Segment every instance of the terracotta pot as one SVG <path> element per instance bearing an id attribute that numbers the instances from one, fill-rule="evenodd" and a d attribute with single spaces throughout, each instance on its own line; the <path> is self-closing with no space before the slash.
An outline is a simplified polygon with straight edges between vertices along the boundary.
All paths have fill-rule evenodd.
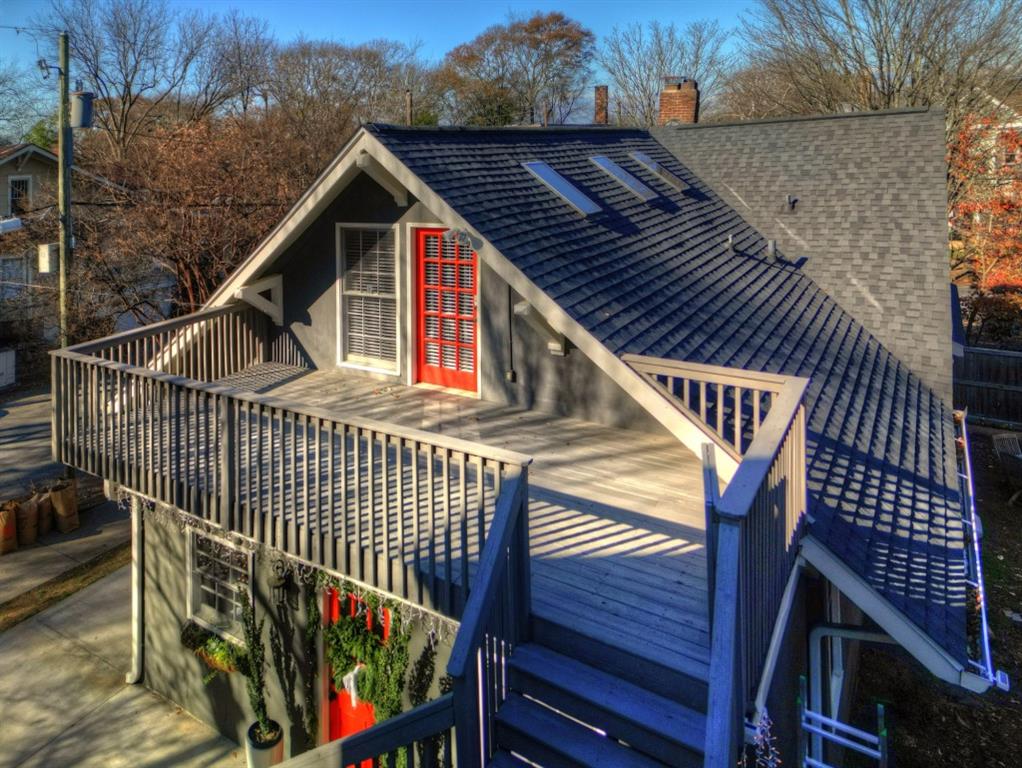
<path id="1" fill-rule="evenodd" d="M 194 651 L 195 655 L 201 659 L 206 665 L 215 670 L 226 673 L 231 673 L 236 671 L 236 667 L 222 662 L 210 654 L 203 648 L 200 647 Z"/>
<path id="2" fill-rule="evenodd" d="M 253 723 L 248 730 L 246 740 L 246 756 L 248 768 L 267 768 L 282 762 L 284 749 L 283 730 L 279 724 L 272 720 L 270 720 L 271 727 L 275 727 L 277 731 L 277 739 L 267 743 L 257 741 L 253 738 L 258 727 L 258 723 Z"/>

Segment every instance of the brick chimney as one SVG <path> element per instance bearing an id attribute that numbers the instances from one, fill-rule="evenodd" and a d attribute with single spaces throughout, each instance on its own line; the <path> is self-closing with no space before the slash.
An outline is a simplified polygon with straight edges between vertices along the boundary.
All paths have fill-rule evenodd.
<path id="1" fill-rule="evenodd" d="M 599 125 L 607 125 L 609 122 L 609 97 L 607 85 L 595 85 L 594 104 L 594 124 Z"/>
<path id="2" fill-rule="evenodd" d="M 696 123 L 698 119 L 699 93 L 696 81 L 687 78 L 675 76 L 664 77 L 664 83 L 660 96 L 658 125 L 677 124 L 689 124 Z"/>

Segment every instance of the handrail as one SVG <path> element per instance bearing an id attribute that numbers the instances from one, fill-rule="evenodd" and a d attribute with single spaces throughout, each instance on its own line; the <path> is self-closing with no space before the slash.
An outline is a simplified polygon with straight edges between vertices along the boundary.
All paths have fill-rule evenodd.
<path id="1" fill-rule="evenodd" d="M 475 455 L 492 461 L 515 465 L 526 465 L 532 462 L 532 456 L 515 451 L 403 425 L 350 415 L 340 418 L 330 410 L 304 404 L 300 402 L 253 392 L 229 385 L 204 382 L 189 378 L 94 357 L 64 349 L 51 351 L 51 355 L 65 359 L 79 361 L 98 368 L 130 375 L 143 377 L 191 391 L 234 398 L 261 405 L 265 408 L 284 409 L 297 415 L 310 418 L 337 421 L 369 431 L 387 432 L 392 436 L 429 443 L 438 448 Z"/>
<path id="2" fill-rule="evenodd" d="M 388 765 L 394 768 L 399 762 L 397 756 L 400 751 L 411 749 L 435 750 L 434 755 L 438 760 L 435 765 L 448 767 L 452 766 L 452 730 L 454 726 L 454 702 L 452 693 L 448 693 L 346 738 L 325 744 L 282 763 L 280 768 L 346 768 L 366 760 L 374 760 L 373 765 Z M 429 765 L 429 761 L 407 760 L 408 765 Z"/>
<path id="3" fill-rule="evenodd" d="M 77 343 L 56 352 L 73 352 L 81 354 L 87 354 L 92 351 L 130 342 L 143 338 L 152 336 L 157 333 L 176 330 L 212 318 L 233 313 L 248 307 L 234 303 L 217 307 L 202 309 L 195 312 L 119 332 L 101 338 Z"/>
<path id="4" fill-rule="evenodd" d="M 53 378 L 53 455 L 56 460 L 104 478 L 221 529 L 340 573 L 370 588 L 378 588 L 450 618 L 459 619 L 472 590 L 474 560 L 482 554 L 492 510 L 509 475 L 519 473 L 532 459 L 522 453 L 366 418 L 346 416 L 289 399 L 245 391 L 214 380 L 265 360 L 265 325 L 254 309 L 239 305 L 196 313 L 192 327 L 184 317 L 158 324 L 152 337 L 139 330 L 92 343 L 51 353 Z"/>
<path id="5" fill-rule="evenodd" d="M 446 670 L 454 682 L 455 711 L 459 761 L 466 765 L 485 765 L 493 755 L 493 739 L 496 713 L 504 701 L 507 659 L 516 647 L 528 637 L 531 603 L 528 516 L 527 469 L 523 467 L 520 472 L 510 471 L 500 496 L 479 566 L 476 582 L 469 598 Z"/>
<path id="6" fill-rule="evenodd" d="M 777 397 L 784 392 L 793 377 L 761 372 L 630 354 L 625 354 L 622 359 L 648 380 L 666 400 L 687 417 L 715 446 L 736 463 L 740 462 L 758 433 Z"/>
<path id="7" fill-rule="evenodd" d="M 710 667 L 713 672 L 708 689 L 705 765 L 709 768 L 731 768 L 737 759 L 739 745 L 743 742 L 746 707 L 755 697 L 751 689 L 760 679 L 790 573 L 795 564 L 807 502 L 804 398 L 808 380 L 790 376 L 780 389 L 723 494 L 716 496 L 717 480 L 711 447 L 704 449 L 704 480 L 707 509 L 707 536 L 711 618 Z"/>

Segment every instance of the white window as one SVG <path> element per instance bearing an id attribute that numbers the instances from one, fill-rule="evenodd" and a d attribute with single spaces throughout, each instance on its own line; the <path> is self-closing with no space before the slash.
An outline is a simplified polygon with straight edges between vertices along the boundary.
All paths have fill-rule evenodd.
<path id="1" fill-rule="evenodd" d="M 9 179 L 9 187 L 8 191 L 9 203 L 9 211 L 11 216 L 16 216 L 29 210 L 30 208 L 31 190 L 31 177 L 25 176 L 11 176 Z"/>
<path id="2" fill-rule="evenodd" d="M 239 640 L 242 636 L 242 605 L 250 591 L 252 579 L 253 558 L 251 553 L 243 551 L 217 539 L 192 532 L 190 537 L 189 596 L 188 612 L 190 618 L 209 629 Z"/>
<path id="3" fill-rule="evenodd" d="M 341 340 L 340 353 L 342 362 L 393 370 L 397 367 L 398 312 L 396 290 L 395 229 L 354 228 L 344 227 L 340 231 L 340 314 Z"/>
<path id="4" fill-rule="evenodd" d="M 27 267 L 27 259 L 23 256 L 1 256 L 0 261 L 0 298 L 11 298 L 18 295 L 23 291 L 28 280 Z"/>

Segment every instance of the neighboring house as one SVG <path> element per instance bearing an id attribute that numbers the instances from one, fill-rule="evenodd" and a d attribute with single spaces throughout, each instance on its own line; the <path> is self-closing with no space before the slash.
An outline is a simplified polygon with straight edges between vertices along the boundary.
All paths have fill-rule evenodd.
<path id="1" fill-rule="evenodd" d="M 192 624 L 232 638 L 247 599 L 298 660 L 294 675 L 270 676 L 270 714 L 288 727 L 289 753 L 303 751 L 303 729 L 321 746 L 294 764 L 345 765 L 415 742 L 426 750 L 453 727 L 458 765 L 591 765 L 733 765 L 747 730 L 768 712 L 786 761 L 797 762 L 799 676 L 808 676 L 814 716 L 845 717 L 859 641 L 896 642 L 941 680 L 978 692 L 994 683 L 964 427 L 946 402 L 952 361 L 943 233 L 942 123 L 933 112 L 903 112 L 728 128 L 421 129 L 366 125 L 202 312 L 55 353 L 54 458 L 117 483 L 132 501 L 135 539 L 133 680 L 140 680 L 240 742 L 252 718 L 237 674 L 203 686 L 203 666 L 178 638 Z M 326 629 L 312 646 L 294 639 L 315 628 L 360 611 L 344 594 L 382 596 L 381 628 L 411 627 L 411 660 L 443 629 L 429 702 L 360 734 L 331 743 L 374 722 L 373 710 L 331 682 Z M 862 223 L 862 249 L 823 239 L 854 224 L 869 180 L 851 182 L 849 167 L 873 178 L 877 200 Z M 837 149 L 855 136 L 870 148 L 884 135 L 904 170 L 894 173 Z M 758 153 L 784 180 L 772 194 L 762 178 L 731 177 L 725 169 Z M 829 158 L 836 185 L 790 175 L 819 156 Z M 775 145 L 788 133 L 815 136 L 802 153 Z M 817 760 L 838 760 L 832 748 L 807 738 Z M 913 325 L 921 336 L 901 360 L 889 348 L 910 343 Z M 314 729 L 295 713 L 298 702 L 319 717 Z M 849 266 L 858 253 L 868 254 L 868 267 Z"/>
<path id="2" fill-rule="evenodd" d="M 0 146 L 0 218 L 18 217 L 31 211 L 40 206 L 43 200 L 51 201 L 55 199 L 58 173 L 58 160 L 56 155 L 33 144 L 21 143 Z M 37 272 L 34 262 L 34 253 L 13 253 L 5 251 L 3 239 L 0 239 L 0 300 L 9 299 L 21 293 L 27 284 L 34 282 Z"/>

